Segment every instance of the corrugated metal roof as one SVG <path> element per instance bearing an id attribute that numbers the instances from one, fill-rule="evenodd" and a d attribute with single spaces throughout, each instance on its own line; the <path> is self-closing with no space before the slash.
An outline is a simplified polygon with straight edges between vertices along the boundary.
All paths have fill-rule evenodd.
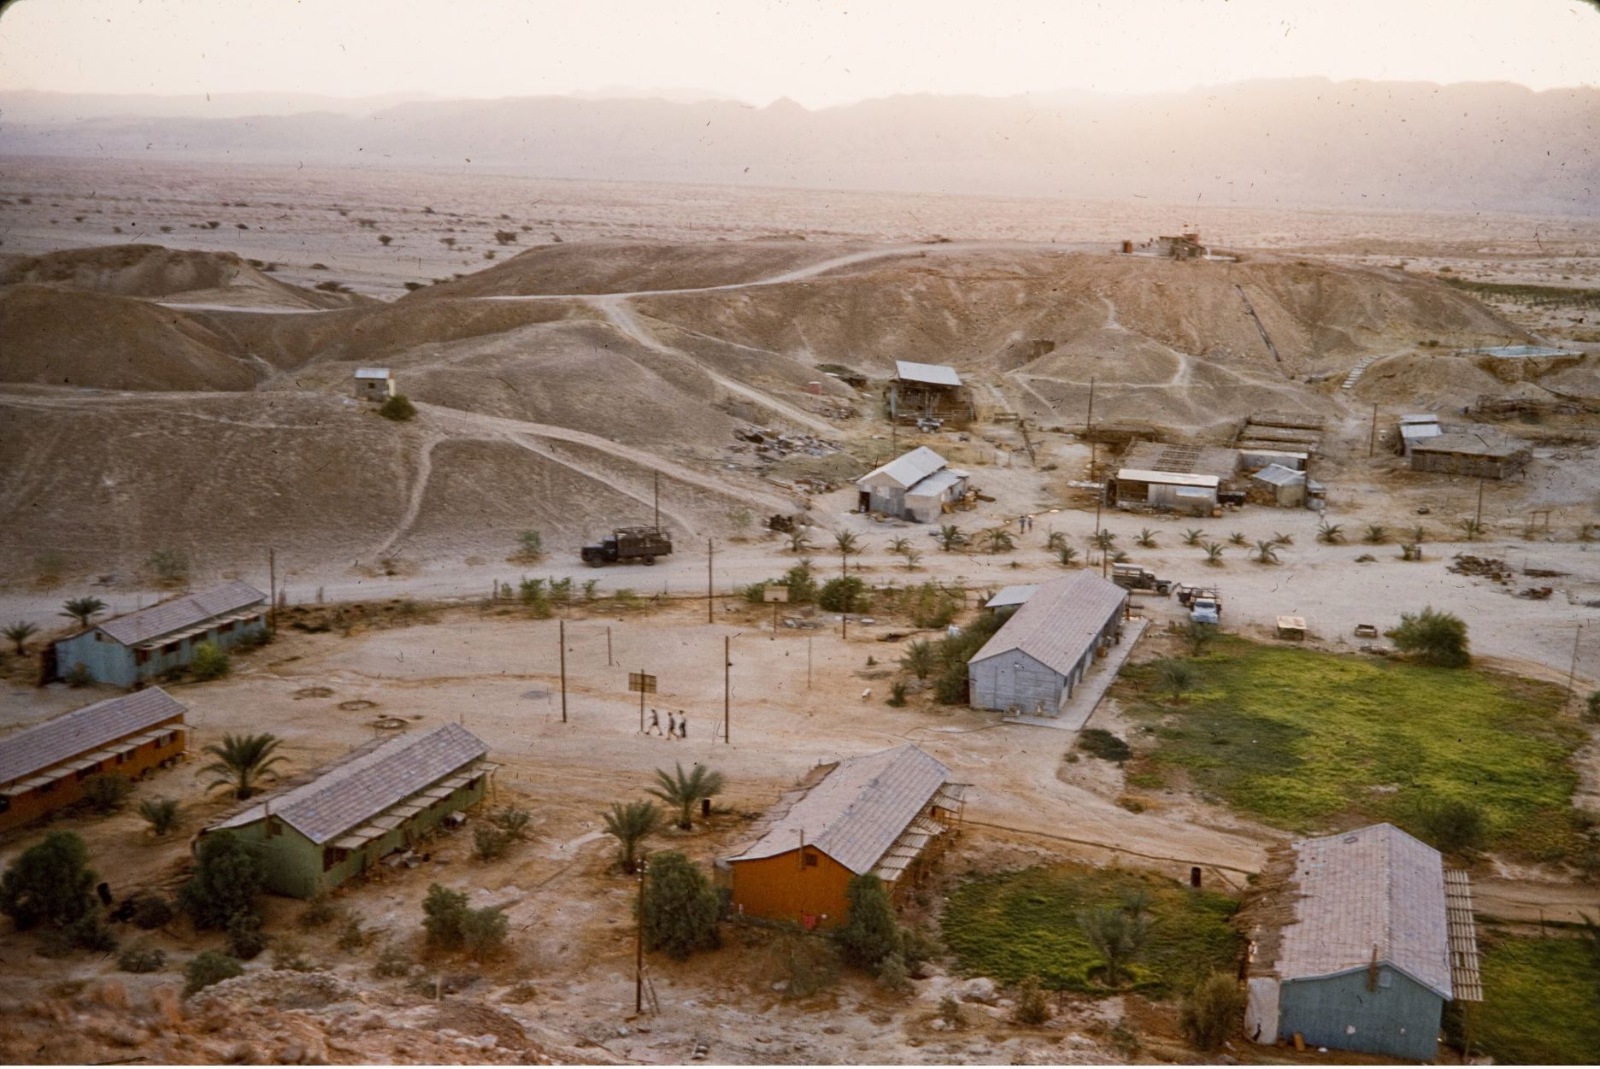
<path id="1" fill-rule="evenodd" d="M 965 473 L 946 468 L 936 472 L 921 480 L 905 491 L 907 498 L 935 498 L 940 497 L 967 477 Z"/>
<path id="2" fill-rule="evenodd" d="M 947 365 L 938 365 L 896 360 L 896 377 L 901 380 L 944 386 L 960 387 L 962 383 L 954 368 Z"/>
<path id="3" fill-rule="evenodd" d="M 1526 444 L 1501 435 L 1481 436 L 1475 433 L 1447 433 L 1412 443 L 1413 452 L 1441 453 L 1506 458 L 1514 457 L 1527 450 Z"/>
<path id="4" fill-rule="evenodd" d="M 1294 485 L 1305 482 L 1305 476 L 1303 472 L 1297 471 L 1273 462 L 1255 473 L 1251 478 L 1271 485 L 1280 487 Z"/>
<path id="5" fill-rule="evenodd" d="M 1469 875 L 1462 870 L 1446 870 L 1444 874 L 1451 975 L 1455 1001 L 1483 1001 L 1483 995 Z"/>
<path id="6" fill-rule="evenodd" d="M 1118 471 L 1116 478 L 1120 481 L 1140 482 L 1167 485 L 1198 487 L 1215 489 L 1219 486 L 1220 478 L 1214 475 L 1204 475 L 1143 469 L 1123 468 Z"/>
<path id="7" fill-rule="evenodd" d="M 1429 425 L 1437 426 L 1439 422 L 1438 415 L 1429 413 L 1401 415 L 1398 420 L 1402 427 L 1406 426 Z"/>
<path id="8" fill-rule="evenodd" d="M 98 629 L 124 645 L 130 646 L 174 633 L 266 600 L 267 595 L 246 583 L 236 581 L 204 592 L 182 596 L 99 624 Z"/>
<path id="9" fill-rule="evenodd" d="M 360 379 L 386 379 L 390 377 L 390 368 L 358 368 L 355 372 L 355 378 Z"/>
<path id="10" fill-rule="evenodd" d="M 891 750 L 846 759 L 790 806 L 788 812 L 773 822 L 762 837 L 739 854 L 724 859 L 731 862 L 768 858 L 795 850 L 803 843 L 813 846 L 857 875 L 872 871 L 947 780 L 948 768 L 910 743 Z"/>
<path id="11" fill-rule="evenodd" d="M 1295 922 L 1285 927 L 1277 960 L 1277 974 L 1285 980 L 1321 977 L 1368 967 L 1374 958 L 1402 971 L 1447 1000 L 1452 997 L 1444 873 L 1440 853 L 1392 825 L 1383 823 L 1352 832 L 1295 842 L 1294 878 L 1300 895 L 1294 903 Z"/>
<path id="12" fill-rule="evenodd" d="M 1024 605 L 1039 588 L 1039 584 L 1022 584 L 1004 587 L 985 603 L 984 607 L 991 609 L 1012 606 Z"/>
<path id="13" fill-rule="evenodd" d="M 285 821 L 315 843 L 323 843 L 368 822 L 382 826 L 380 813 L 488 754 L 488 745 L 458 724 L 446 724 L 422 734 L 391 739 L 352 760 L 342 760 L 308 782 L 268 796 L 240 812 L 209 827 L 215 829 L 244 826 L 266 818 L 269 807 L 272 815 Z"/>
<path id="14" fill-rule="evenodd" d="M 858 480 L 858 484 L 866 484 L 877 476 L 882 475 L 903 489 L 910 488 L 947 465 L 945 459 L 928 447 L 921 446 L 879 467 Z"/>
<path id="15" fill-rule="evenodd" d="M 0 738 L 0 783 L 9 783 L 144 731 L 164 720 L 185 714 L 186 708 L 157 686 L 137 692 L 106 700 L 59 716 Z"/>
<path id="16" fill-rule="evenodd" d="M 1044 583 L 1027 601 L 969 661 L 970 665 L 992 657 L 1018 650 L 1063 674 L 1070 670 L 1095 643 L 1096 637 L 1109 619 L 1121 612 L 1128 595 L 1125 590 L 1089 571 L 1080 571 L 1074 575 Z"/>

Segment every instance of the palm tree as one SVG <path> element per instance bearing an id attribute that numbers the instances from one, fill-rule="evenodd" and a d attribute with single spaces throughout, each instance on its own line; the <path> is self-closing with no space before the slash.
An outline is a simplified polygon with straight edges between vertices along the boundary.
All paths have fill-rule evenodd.
<path id="1" fill-rule="evenodd" d="M 1137 545 L 1143 548 L 1158 548 L 1155 532 L 1148 528 L 1142 528 L 1136 540 Z"/>
<path id="2" fill-rule="evenodd" d="M 854 532 L 844 529 L 837 529 L 834 533 L 836 547 L 841 556 L 842 574 L 847 574 L 849 557 L 861 553 L 862 549 L 858 535 Z"/>
<path id="3" fill-rule="evenodd" d="M 1257 562 L 1264 565 L 1279 563 L 1276 551 L 1276 543 L 1271 540 L 1258 540 L 1255 544 Z"/>
<path id="4" fill-rule="evenodd" d="M 1014 540 L 1006 527 L 996 527 L 984 532 L 983 537 L 989 553 L 994 554 L 1011 551 L 1015 548 Z"/>
<path id="5" fill-rule="evenodd" d="M 25 647 L 26 640 L 38 631 L 38 626 L 28 621 L 19 621 L 10 625 L 0 632 L 7 639 L 15 643 L 15 651 L 18 656 L 24 656 L 26 652 Z"/>
<path id="6" fill-rule="evenodd" d="M 937 534 L 937 538 L 943 551 L 948 552 L 967 541 L 966 536 L 961 531 L 958 525 L 947 524 L 941 526 Z"/>
<path id="7" fill-rule="evenodd" d="M 1210 566 L 1221 567 L 1224 548 L 1219 542 L 1207 542 L 1202 547 L 1206 556 L 1205 563 Z"/>
<path id="8" fill-rule="evenodd" d="M 1229 544 L 1236 546 L 1244 546 L 1248 544 L 1247 537 L 1244 532 L 1235 531 L 1230 534 L 1228 540 Z"/>
<path id="9" fill-rule="evenodd" d="M 1114 546 L 1117 538 L 1116 534 L 1106 529 L 1100 529 L 1090 536 L 1090 544 L 1103 551 L 1110 551 Z"/>
<path id="10" fill-rule="evenodd" d="M 1343 541 L 1342 525 L 1323 522 L 1318 529 L 1317 540 L 1325 544 L 1337 544 Z"/>
<path id="11" fill-rule="evenodd" d="M 1151 922 L 1148 916 L 1109 906 L 1102 906 L 1079 915 L 1079 922 L 1086 938 L 1105 962 L 1107 986 L 1114 987 L 1119 985 L 1121 966 L 1138 955 L 1148 938 Z"/>
<path id="12" fill-rule="evenodd" d="M 916 569 L 918 563 L 922 557 L 921 551 L 908 547 L 902 554 L 905 560 L 907 570 L 912 571 Z"/>
<path id="13" fill-rule="evenodd" d="M 624 872 L 631 874 L 638 870 L 637 850 L 640 843 L 659 828 L 661 823 L 661 810 L 651 802 L 642 801 L 626 803 L 614 803 L 610 811 L 602 813 L 606 833 L 618 840 L 620 852 L 619 857 Z"/>
<path id="14" fill-rule="evenodd" d="M 1184 544 L 1191 547 L 1200 545 L 1204 536 L 1204 532 L 1200 529 L 1187 529 L 1184 534 L 1182 540 Z"/>
<path id="15" fill-rule="evenodd" d="M 1077 557 L 1077 551 L 1071 546 L 1063 542 L 1056 547 L 1056 552 L 1059 562 L 1064 566 L 1068 567 L 1072 566 Z"/>
<path id="16" fill-rule="evenodd" d="M 798 555 L 804 553 L 813 547 L 806 530 L 798 529 L 788 533 L 789 549 Z"/>
<path id="17" fill-rule="evenodd" d="M 921 680 L 925 680 L 938 666 L 938 654 L 930 641 L 920 639 L 912 641 L 900 659 L 901 666 Z"/>
<path id="18" fill-rule="evenodd" d="M 208 790 L 221 786 L 231 787 L 237 799 L 244 800 L 256 793 L 258 780 L 266 776 L 282 758 L 274 752 L 282 741 L 269 733 L 236 735 L 227 733 L 220 744 L 209 744 L 202 749 L 220 759 L 199 770 L 219 777 L 206 786 Z"/>
<path id="19" fill-rule="evenodd" d="M 1476 536 L 1482 533 L 1483 529 L 1482 525 L 1477 519 L 1462 519 L 1458 524 L 1462 530 L 1466 541 L 1474 541 Z"/>
<path id="20" fill-rule="evenodd" d="M 1388 537 L 1386 526 L 1379 524 L 1369 524 L 1367 527 L 1364 541 L 1370 544 L 1382 544 L 1388 541 Z"/>
<path id="21" fill-rule="evenodd" d="M 1282 545 L 1286 546 L 1294 544 L 1294 539 L 1291 534 L 1275 532 L 1271 541 L 1276 545 Z"/>
<path id="22" fill-rule="evenodd" d="M 910 539 L 904 536 L 900 536 L 890 540 L 887 547 L 892 554 L 904 556 L 911 548 Z"/>
<path id="23" fill-rule="evenodd" d="M 65 601 L 63 605 L 64 610 L 60 615 L 72 618 L 78 621 L 80 627 L 87 628 L 90 618 L 97 613 L 105 610 L 107 606 L 101 599 L 91 596 L 85 596 Z"/>
<path id="24" fill-rule="evenodd" d="M 1193 688 L 1195 680 L 1193 669 L 1185 662 L 1175 659 L 1165 659 L 1158 663 L 1157 676 L 1160 686 L 1170 693 L 1172 702 L 1176 704 L 1185 692 Z"/>
<path id="25" fill-rule="evenodd" d="M 676 775 L 670 775 L 660 768 L 656 771 L 659 787 L 648 788 L 647 792 L 662 800 L 670 808 L 676 807 L 679 812 L 677 824 L 683 831 L 692 827 L 691 812 L 694 805 L 704 799 L 708 799 L 723 791 L 724 779 L 721 773 L 710 771 L 697 762 L 690 774 L 685 774 L 679 761 L 676 765 Z"/>

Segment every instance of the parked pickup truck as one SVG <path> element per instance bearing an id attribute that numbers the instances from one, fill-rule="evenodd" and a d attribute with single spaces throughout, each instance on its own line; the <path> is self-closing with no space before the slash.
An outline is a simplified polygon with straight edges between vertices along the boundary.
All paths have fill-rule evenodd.
<path id="1" fill-rule="evenodd" d="M 1174 584 L 1171 580 L 1158 578 L 1153 571 L 1135 564 L 1113 564 L 1111 579 L 1115 584 L 1131 591 L 1154 593 L 1163 596 L 1169 595 Z"/>
<path id="2" fill-rule="evenodd" d="M 608 563 L 622 563 L 641 562 L 646 565 L 654 565 L 656 557 L 670 555 L 674 547 L 669 537 L 659 527 L 630 527 L 616 529 L 611 536 L 602 539 L 598 544 L 586 545 L 581 549 L 581 559 L 592 567 L 599 567 Z"/>
<path id="3" fill-rule="evenodd" d="M 1217 587 L 1188 584 L 1179 584 L 1174 588 L 1180 605 L 1190 610 L 1190 617 L 1197 622 L 1218 623 L 1222 609 L 1222 598 Z"/>

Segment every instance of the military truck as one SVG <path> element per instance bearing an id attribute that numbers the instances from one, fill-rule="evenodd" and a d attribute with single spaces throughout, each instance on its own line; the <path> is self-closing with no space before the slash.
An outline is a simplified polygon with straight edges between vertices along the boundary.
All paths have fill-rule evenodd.
<path id="1" fill-rule="evenodd" d="M 1153 593 L 1163 596 L 1169 595 L 1174 584 L 1171 580 L 1159 578 L 1153 571 L 1138 565 L 1121 563 L 1113 565 L 1111 578 L 1115 584 L 1131 591 Z"/>
<path id="2" fill-rule="evenodd" d="M 657 557 L 671 554 L 673 547 L 669 536 L 658 526 L 619 528 L 596 544 L 586 545 L 581 549 L 581 559 L 592 567 L 599 567 L 605 564 L 641 562 L 646 565 L 653 565 Z"/>
<path id="3" fill-rule="evenodd" d="M 1179 604 L 1190 610 L 1190 618 L 1197 622 L 1219 624 L 1222 610 L 1222 597 L 1218 587 L 1187 584 L 1178 584 L 1175 588 Z"/>

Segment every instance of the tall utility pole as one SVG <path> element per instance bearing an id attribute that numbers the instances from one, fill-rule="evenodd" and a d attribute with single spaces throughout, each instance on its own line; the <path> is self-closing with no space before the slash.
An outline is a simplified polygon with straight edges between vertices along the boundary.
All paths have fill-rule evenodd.
<path id="1" fill-rule="evenodd" d="M 708 623 L 714 623 L 713 604 L 713 572 L 714 550 L 712 539 L 708 538 L 707 542 L 708 552 Z"/>
<path id="2" fill-rule="evenodd" d="M 1374 457 L 1377 433 L 1378 403 L 1374 402 L 1371 426 L 1371 431 L 1369 439 L 1369 458 Z"/>
<path id="3" fill-rule="evenodd" d="M 1474 524 L 1475 532 L 1481 532 L 1481 520 L 1483 504 L 1484 479 L 1481 475 L 1478 481 L 1477 508 Z"/>
<path id="4" fill-rule="evenodd" d="M 275 549 L 269 547 L 269 630 L 275 635 L 277 630 L 277 595 L 275 581 Z"/>
<path id="5" fill-rule="evenodd" d="M 731 736 L 730 732 L 731 720 L 731 681 L 730 636 L 725 636 L 724 658 L 725 708 L 724 736 L 726 744 L 731 745 Z"/>
<path id="6" fill-rule="evenodd" d="M 659 510 L 659 471 L 654 473 L 654 525 L 658 531 L 660 527 Z"/>
<path id="7" fill-rule="evenodd" d="M 567 697 L 565 656 L 564 619 L 558 621 L 558 641 L 560 652 L 560 675 L 562 723 L 568 723 L 567 710 Z"/>
<path id="8" fill-rule="evenodd" d="M 636 926 L 636 1014 L 642 1014 L 643 1004 L 643 948 L 642 931 L 644 919 L 644 883 L 647 870 L 647 860 L 642 858 L 638 863 L 638 918 Z"/>
<path id="9" fill-rule="evenodd" d="M 1574 648 L 1569 675 L 1569 685 L 1568 689 L 1569 699 L 1575 696 L 1575 682 L 1576 666 L 1578 660 L 1582 626 L 1580 622 L 1575 633 Z"/>

